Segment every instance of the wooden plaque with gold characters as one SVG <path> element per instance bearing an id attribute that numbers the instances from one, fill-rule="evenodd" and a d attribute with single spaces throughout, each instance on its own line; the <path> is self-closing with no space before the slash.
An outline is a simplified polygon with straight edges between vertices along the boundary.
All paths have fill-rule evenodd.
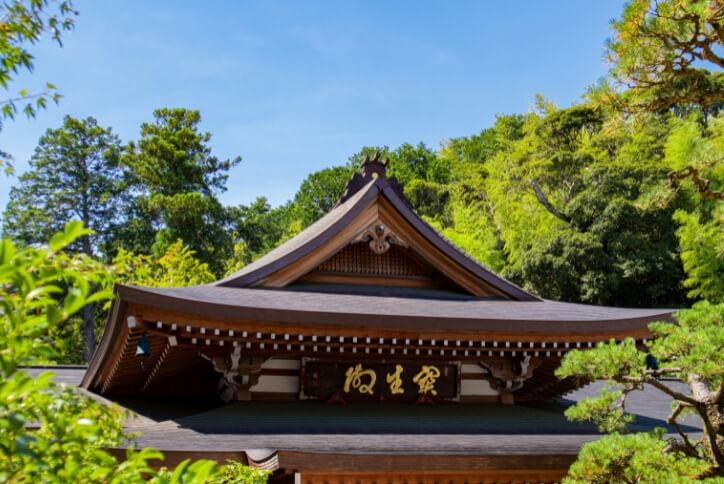
<path id="1" fill-rule="evenodd" d="M 460 362 L 415 362 L 395 361 L 335 360 L 328 360 L 312 358 L 302 358 L 300 398 L 320 400 L 338 399 L 346 401 L 404 401 L 415 402 L 423 400 L 429 402 L 458 401 L 460 385 Z"/>

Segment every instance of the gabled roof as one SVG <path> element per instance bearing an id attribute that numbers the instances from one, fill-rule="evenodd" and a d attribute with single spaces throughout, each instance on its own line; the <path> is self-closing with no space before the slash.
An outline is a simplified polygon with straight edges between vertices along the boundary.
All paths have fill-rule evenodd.
<path id="1" fill-rule="evenodd" d="M 280 281 L 270 281 L 270 277 L 316 252 L 332 255 L 359 238 L 360 234 L 370 225 L 359 220 L 373 220 L 373 224 L 387 218 L 388 223 L 397 224 L 397 230 L 407 232 L 413 240 L 406 241 L 412 251 L 428 254 L 427 263 L 441 270 L 445 275 L 465 288 L 474 295 L 495 294 L 496 298 L 523 301 L 541 300 L 498 275 L 471 257 L 435 230 L 412 210 L 395 179 L 385 177 L 385 165 L 377 159 L 367 159 L 359 172 L 348 183 L 346 191 L 339 203 L 326 215 L 294 237 L 256 261 L 212 285 L 227 287 L 284 287 L 304 273 L 304 264 L 300 264 L 300 268 L 295 274 Z M 372 208 L 377 210 L 377 214 L 369 215 Z"/>

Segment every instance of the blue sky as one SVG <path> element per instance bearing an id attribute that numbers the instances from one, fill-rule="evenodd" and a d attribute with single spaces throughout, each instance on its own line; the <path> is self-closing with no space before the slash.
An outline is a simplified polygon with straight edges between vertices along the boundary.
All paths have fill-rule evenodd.
<path id="1" fill-rule="evenodd" d="M 75 31 L 65 37 L 62 49 L 46 41 L 33 48 L 37 67 L 32 77 L 22 76 L 13 89 L 41 87 L 46 80 L 56 84 L 64 96 L 59 106 L 52 106 L 34 119 L 8 122 L 0 133 L 0 148 L 13 154 L 18 174 L 24 171 L 39 137 L 48 128 L 58 127 L 65 113 L 77 117 L 93 116 L 128 141 L 138 136 L 140 123 L 149 120 L 156 107 L 187 107 L 201 110 L 204 130 L 212 132 L 213 153 L 223 158 L 241 155 L 244 161 L 231 172 L 227 192 L 220 197 L 227 204 L 246 203 L 263 194 L 275 205 L 291 198 L 302 180 L 312 171 L 343 163 L 362 146 L 424 142 L 435 149 L 444 139 L 476 133 L 491 124 L 496 114 L 529 111 L 537 92 L 563 106 L 576 101 L 589 85 L 605 74 L 604 43 L 610 34 L 609 21 L 620 14 L 622 1 L 562 0 L 543 2 L 481 1 L 459 2 L 425 1 L 233 2 L 163 1 L 109 2 L 75 0 L 79 15 Z M 6 205 L 8 188 L 16 179 L 0 178 L 0 208 Z"/>

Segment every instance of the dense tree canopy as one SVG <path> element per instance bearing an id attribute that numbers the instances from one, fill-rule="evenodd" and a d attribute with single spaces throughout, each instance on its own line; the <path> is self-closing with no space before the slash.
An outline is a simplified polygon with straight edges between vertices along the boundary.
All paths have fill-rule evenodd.
<path id="1" fill-rule="evenodd" d="M 176 107 L 175 109 L 155 109 L 153 122 L 142 124 L 140 140 L 128 144 L 122 157 L 122 163 L 128 172 L 129 182 L 134 194 L 134 202 L 126 216 L 135 222 L 118 235 L 117 246 L 126 248 L 138 253 L 152 253 L 159 257 L 176 240 L 181 239 L 195 251 L 200 259 L 208 264 L 217 275 L 223 271 L 223 261 L 230 255 L 231 241 L 227 223 L 227 214 L 217 197 L 225 188 L 229 169 L 240 162 L 240 158 L 221 160 L 211 155 L 210 140 L 212 134 L 199 132 L 200 112 Z"/>
<path id="2" fill-rule="evenodd" d="M 684 202 L 676 197 L 665 205 L 648 203 L 649 193 L 665 183 L 668 170 L 662 163 L 666 140 L 673 121 L 653 117 L 645 122 L 630 120 L 616 133 L 604 129 L 605 113 L 585 104 L 561 110 L 542 101 L 538 111 L 524 116 L 501 116 L 493 127 L 476 136 L 453 139 L 441 150 L 440 156 L 451 161 L 454 180 L 447 191 L 451 194 L 449 205 L 435 214 L 423 212 L 437 222 L 446 235 L 510 278 L 545 297 L 602 304 L 649 306 L 675 303 L 684 299 L 680 282 L 683 277 L 675 228 L 671 221 L 674 210 Z"/>

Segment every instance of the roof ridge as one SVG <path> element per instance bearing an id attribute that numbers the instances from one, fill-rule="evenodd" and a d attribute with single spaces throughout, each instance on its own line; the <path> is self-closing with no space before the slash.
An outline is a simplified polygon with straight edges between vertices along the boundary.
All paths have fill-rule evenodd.
<path id="1" fill-rule="evenodd" d="M 369 180 L 363 188 L 359 189 L 350 197 L 342 203 L 338 203 L 329 212 L 294 236 L 270 251 L 260 258 L 237 271 L 217 281 L 207 284 L 213 286 L 229 286 L 241 287 L 246 286 L 245 281 L 251 278 L 252 274 L 263 270 L 270 265 L 274 265 L 274 261 L 283 261 L 294 256 L 298 252 L 306 253 L 313 249 L 307 247 L 308 243 L 318 239 L 320 234 L 335 233 L 335 228 L 340 224 L 345 222 L 347 218 L 356 216 L 355 207 L 375 189 L 378 190 L 371 196 L 375 196 L 383 190 L 378 184 L 378 177 Z"/>
<path id="2" fill-rule="evenodd" d="M 413 212 L 420 220 L 423 223 L 431 230 L 437 233 L 441 239 L 447 243 L 452 248 L 472 262 L 476 264 L 497 277 L 514 286 L 524 291 L 524 289 L 513 282 L 502 276 L 488 266 L 471 255 L 441 232 L 428 223 L 424 218 L 420 216 L 413 210 Z M 412 208 L 408 200 L 404 197 L 402 197 L 402 201 L 407 203 L 408 207 Z M 536 298 L 539 300 L 544 300 L 541 298 Z"/>
<path id="3" fill-rule="evenodd" d="M 512 297 L 527 300 L 540 300 L 541 298 L 532 294 L 510 281 L 500 275 L 472 257 L 442 234 L 416 213 L 404 195 L 392 187 L 388 190 L 386 189 L 382 192 L 398 211 L 402 209 L 407 211 L 406 217 L 418 222 L 422 228 L 427 230 L 430 233 L 424 236 L 430 240 L 435 237 L 470 264 L 466 269 L 474 274 L 479 270 L 487 276 L 475 275 L 502 292 Z M 499 281 L 513 289 L 512 292 L 501 288 L 487 278 L 491 278 L 495 281 Z M 420 227 L 416 229 L 420 232 Z"/>

